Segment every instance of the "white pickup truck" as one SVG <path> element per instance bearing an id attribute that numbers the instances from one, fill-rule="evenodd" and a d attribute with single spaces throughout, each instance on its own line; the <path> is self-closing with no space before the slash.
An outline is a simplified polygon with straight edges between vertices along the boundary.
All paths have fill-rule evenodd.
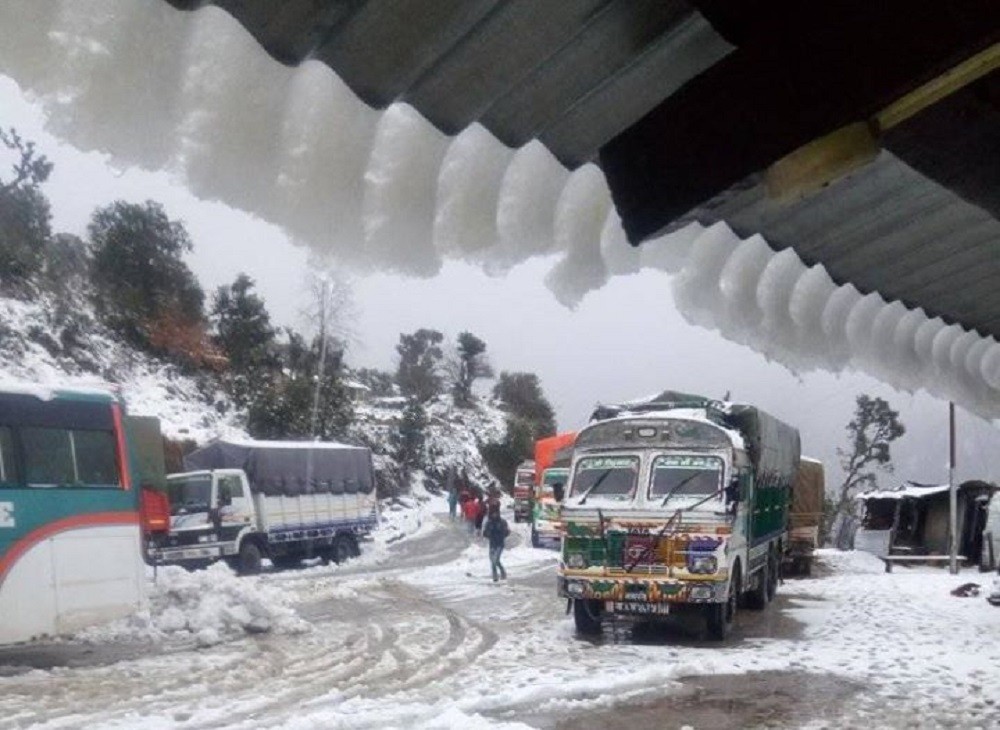
<path id="1" fill-rule="evenodd" d="M 261 441 L 217 441 L 185 457 L 186 472 L 167 476 L 171 518 L 169 532 L 155 536 L 149 550 L 151 559 L 158 564 L 173 563 L 194 566 L 225 559 L 241 574 L 259 573 L 263 557 L 279 567 L 291 566 L 308 557 L 320 557 L 340 562 L 359 553 L 358 540 L 369 533 L 377 523 L 377 506 L 371 452 L 366 448 L 333 443 Z"/>

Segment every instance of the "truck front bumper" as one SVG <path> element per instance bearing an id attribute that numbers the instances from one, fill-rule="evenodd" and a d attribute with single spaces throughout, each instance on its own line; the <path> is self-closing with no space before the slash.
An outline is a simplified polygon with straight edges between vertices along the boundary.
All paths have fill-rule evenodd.
<path id="1" fill-rule="evenodd" d="M 179 564 L 191 561 L 216 560 L 223 557 L 235 554 L 235 548 L 230 545 L 190 545 L 181 547 L 159 548 L 151 548 L 148 552 L 151 561 L 157 564 Z"/>
<path id="2" fill-rule="evenodd" d="M 561 597 L 585 600 L 598 600 L 614 603 L 719 603 L 726 601 L 728 580 L 678 580 L 654 578 L 637 578 L 589 577 L 567 574 L 557 576 L 557 590 Z"/>

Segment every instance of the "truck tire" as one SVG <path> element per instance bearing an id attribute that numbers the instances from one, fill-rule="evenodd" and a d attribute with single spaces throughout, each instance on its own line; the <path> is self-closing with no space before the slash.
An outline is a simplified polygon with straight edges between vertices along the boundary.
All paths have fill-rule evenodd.
<path id="1" fill-rule="evenodd" d="M 595 600 L 573 599 L 574 619 L 577 633 L 581 635 L 590 636 L 601 634 L 602 620 L 601 615 L 602 609 L 601 602 Z"/>
<path id="2" fill-rule="evenodd" d="M 254 542 L 244 541 L 241 546 L 237 559 L 237 565 L 236 569 L 239 575 L 255 575 L 260 573 L 261 567 L 262 555 L 260 549 Z"/>
<path id="3" fill-rule="evenodd" d="M 358 554 L 358 549 L 353 537 L 344 533 L 335 537 L 330 553 L 331 560 L 340 565 Z"/>
<path id="4" fill-rule="evenodd" d="M 716 641 L 722 641 L 728 638 L 735 621 L 737 609 L 740 579 L 740 574 L 738 570 L 732 576 L 728 589 L 728 596 L 726 602 L 722 603 L 709 604 L 706 608 L 706 627 L 709 638 Z"/>
<path id="5" fill-rule="evenodd" d="M 531 532 L 531 544 L 533 548 L 539 548 L 539 543 L 538 534 L 536 530 L 533 525 Z"/>

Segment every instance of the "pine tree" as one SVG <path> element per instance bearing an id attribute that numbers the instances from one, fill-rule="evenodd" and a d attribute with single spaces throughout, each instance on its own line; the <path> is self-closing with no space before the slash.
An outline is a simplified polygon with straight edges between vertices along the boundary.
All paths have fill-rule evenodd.
<path id="1" fill-rule="evenodd" d="M 93 252 L 92 271 L 95 288 L 95 308 L 102 320 L 133 344 L 147 350 L 151 349 L 150 330 L 154 323 L 166 318 L 182 326 L 202 326 L 204 292 L 182 257 L 193 248 L 184 225 L 168 218 L 162 206 L 151 200 L 142 205 L 117 201 L 95 211 L 87 229 Z"/>
<path id="2" fill-rule="evenodd" d="M 440 370 L 443 353 L 441 346 L 444 337 L 439 331 L 422 328 L 411 334 L 401 334 L 399 343 L 396 348 L 399 358 L 396 379 L 402 393 L 421 402 L 425 402 L 440 394 L 442 389 L 442 381 Z"/>
<path id="3" fill-rule="evenodd" d="M 211 319 L 215 329 L 215 341 L 228 360 L 228 368 L 224 380 L 227 390 L 237 405 L 243 408 L 276 377 L 280 364 L 277 354 L 276 330 L 272 326 L 264 302 L 253 291 L 254 281 L 245 274 L 240 274 L 232 285 L 219 287 L 214 295 Z"/>

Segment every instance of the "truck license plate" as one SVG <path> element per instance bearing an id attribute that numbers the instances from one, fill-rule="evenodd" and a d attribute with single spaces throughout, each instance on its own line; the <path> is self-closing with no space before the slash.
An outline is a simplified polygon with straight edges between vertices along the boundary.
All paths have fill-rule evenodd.
<path id="1" fill-rule="evenodd" d="M 668 614 L 670 607 L 668 603 L 627 602 L 608 602 L 607 608 L 610 612 L 643 615 L 661 615 Z"/>

